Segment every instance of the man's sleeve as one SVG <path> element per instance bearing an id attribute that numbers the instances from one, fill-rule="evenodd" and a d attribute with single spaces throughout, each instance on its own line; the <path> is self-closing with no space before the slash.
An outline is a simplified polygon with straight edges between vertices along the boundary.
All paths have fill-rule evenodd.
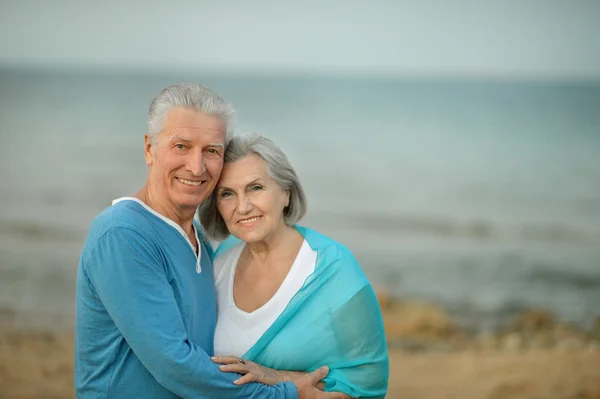
<path id="1" fill-rule="evenodd" d="M 113 227 L 100 238 L 93 248 L 84 270 L 110 316 L 137 357 L 162 386 L 183 398 L 297 398 L 296 387 L 291 383 L 268 386 L 256 383 L 237 386 L 232 383 L 240 375 L 221 372 L 216 364 L 212 362 L 206 352 L 189 340 L 159 253 L 153 245 L 132 229 Z"/>

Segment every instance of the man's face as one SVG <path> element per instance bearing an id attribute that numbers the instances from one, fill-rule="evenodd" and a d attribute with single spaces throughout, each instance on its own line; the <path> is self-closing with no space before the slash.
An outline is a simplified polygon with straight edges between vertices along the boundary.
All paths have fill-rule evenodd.
<path id="1" fill-rule="evenodd" d="M 147 135 L 145 139 L 145 156 L 146 162 L 149 167 L 149 180 L 159 201 L 168 203 L 179 209 L 196 209 L 211 193 L 215 187 L 223 167 L 223 158 L 226 130 L 226 125 L 220 118 L 190 109 L 184 108 L 175 108 L 169 112 L 164 128 L 153 143 Z"/>

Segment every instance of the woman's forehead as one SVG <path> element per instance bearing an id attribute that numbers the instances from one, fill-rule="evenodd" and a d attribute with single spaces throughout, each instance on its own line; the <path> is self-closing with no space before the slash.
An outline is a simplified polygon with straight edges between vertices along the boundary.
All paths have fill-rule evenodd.
<path id="1" fill-rule="evenodd" d="M 260 157 L 254 156 L 247 156 L 235 162 L 226 163 L 223 168 L 219 182 L 219 186 L 233 186 L 246 185 L 257 180 L 269 180 L 270 176 L 267 169 L 266 164 Z"/>

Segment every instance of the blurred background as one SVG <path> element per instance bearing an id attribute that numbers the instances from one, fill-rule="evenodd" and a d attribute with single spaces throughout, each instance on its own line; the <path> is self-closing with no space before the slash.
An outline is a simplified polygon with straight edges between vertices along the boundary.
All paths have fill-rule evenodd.
<path id="1" fill-rule="evenodd" d="M 11 360 L 29 350 L 36 366 L 45 355 L 50 369 L 32 374 L 29 362 L 20 370 L 0 354 L 0 384 L 8 387 L 0 397 L 37 397 L 33 382 L 40 381 L 58 397 L 73 396 L 54 388 L 58 376 L 70 379 L 72 358 L 58 361 L 47 353 L 72 353 L 70 341 L 58 332 L 71 330 L 74 312 L 75 278 L 80 250 L 91 219 L 116 198 L 134 193 L 143 185 L 146 171 L 142 152 L 147 110 L 152 97 L 170 83 L 201 82 L 233 103 L 237 111 L 237 132 L 261 132 L 282 147 L 297 170 L 309 197 L 309 212 L 303 223 L 342 242 L 353 251 L 382 298 L 391 347 L 407 353 L 391 367 L 406 377 L 415 347 L 427 353 L 452 337 L 496 337 L 490 348 L 530 348 L 531 336 L 514 333 L 515 319 L 521 328 L 550 328 L 551 341 L 537 346 L 548 349 L 569 338 L 565 347 L 586 350 L 577 363 L 590 373 L 587 361 L 600 366 L 595 334 L 600 331 L 600 1 L 374 1 L 232 2 L 184 1 L 176 3 L 5 0 L 0 2 L 0 324 L 6 329 L 0 347 Z M 532 384 L 483 387 L 474 397 L 516 397 Z M 418 384 L 400 377 L 390 397 L 422 397 Z M 43 330 L 44 355 L 37 353 L 25 336 Z M 583 379 L 572 383 L 587 395 L 600 394 Z M 453 340 L 443 353 L 465 347 Z M 470 367 L 469 382 L 480 374 Z M 437 386 L 425 378 L 423 388 Z M 516 356 L 510 367 L 523 362 Z"/>

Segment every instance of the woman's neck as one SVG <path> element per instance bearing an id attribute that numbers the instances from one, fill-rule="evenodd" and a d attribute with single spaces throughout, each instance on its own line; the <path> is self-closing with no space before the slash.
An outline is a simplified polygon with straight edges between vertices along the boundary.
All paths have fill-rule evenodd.
<path id="1" fill-rule="evenodd" d="M 300 233 L 293 227 L 284 225 L 281 229 L 275 232 L 265 239 L 257 242 L 247 243 L 245 249 L 248 259 L 257 265 L 266 265 L 275 260 L 288 257 L 292 251 L 296 255 L 304 239 Z"/>

